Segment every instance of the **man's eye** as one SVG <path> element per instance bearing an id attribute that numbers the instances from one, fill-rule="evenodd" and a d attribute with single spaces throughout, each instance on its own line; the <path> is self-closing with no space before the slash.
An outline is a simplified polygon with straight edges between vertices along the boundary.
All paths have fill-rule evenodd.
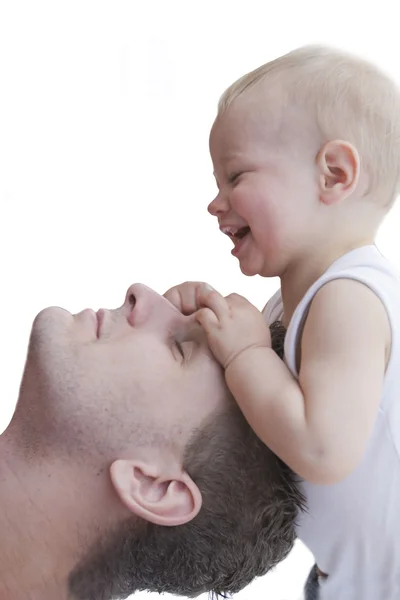
<path id="1" fill-rule="evenodd" d="M 182 345 L 180 342 L 176 341 L 175 343 L 178 350 L 183 359 L 185 359 L 185 356 Z"/>

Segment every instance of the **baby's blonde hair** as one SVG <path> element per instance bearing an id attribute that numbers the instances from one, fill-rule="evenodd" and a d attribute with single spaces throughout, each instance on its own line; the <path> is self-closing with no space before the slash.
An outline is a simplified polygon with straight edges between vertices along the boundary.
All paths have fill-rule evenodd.
<path id="1" fill-rule="evenodd" d="M 288 105 L 303 106 L 316 123 L 322 143 L 334 139 L 342 139 L 353 144 L 359 152 L 363 169 L 368 173 L 370 180 L 370 191 L 380 195 L 380 201 L 387 209 L 391 206 L 400 190 L 400 93 L 395 83 L 375 66 L 366 61 L 337 50 L 319 46 L 308 46 L 293 51 L 272 61 L 241 77 L 224 92 L 218 106 L 218 113 L 222 115 L 237 98 L 262 82 L 283 86 L 284 100 Z"/>

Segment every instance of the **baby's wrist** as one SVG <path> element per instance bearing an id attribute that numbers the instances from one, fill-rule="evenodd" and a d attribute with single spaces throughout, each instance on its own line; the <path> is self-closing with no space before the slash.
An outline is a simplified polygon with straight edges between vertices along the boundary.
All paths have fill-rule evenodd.
<path id="1" fill-rule="evenodd" d="M 272 349 L 268 347 L 270 346 L 259 344 L 255 344 L 253 345 L 249 345 L 236 352 L 229 360 L 224 367 L 225 373 L 226 375 L 229 369 L 231 371 L 242 366 L 243 366 L 243 362 L 248 362 L 252 353 L 261 349 Z"/>

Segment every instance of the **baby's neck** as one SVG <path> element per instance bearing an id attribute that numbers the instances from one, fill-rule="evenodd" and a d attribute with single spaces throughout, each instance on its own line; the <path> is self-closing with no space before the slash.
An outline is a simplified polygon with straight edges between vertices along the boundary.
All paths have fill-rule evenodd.
<path id="1" fill-rule="evenodd" d="M 308 290 L 325 272 L 335 261 L 349 252 L 358 248 L 375 243 L 373 238 L 366 238 L 355 243 L 351 244 L 332 250 L 328 249 L 318 252 L 315 251 L 309 256 L 296 263 L 293 267 L 287 269 L 281 279 L 281 290 L 284 313 L 282 321 L 283 325 L 287 329 L 295 310 Z"/>

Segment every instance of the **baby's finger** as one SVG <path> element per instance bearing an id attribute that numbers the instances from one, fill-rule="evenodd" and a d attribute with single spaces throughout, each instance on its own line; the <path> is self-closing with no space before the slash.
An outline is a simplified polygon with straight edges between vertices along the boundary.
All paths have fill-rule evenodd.
<path id="1" fill-rule="evenodd" d="M 180 289 L 181 301 L 181 312 L 186 315 L 190 315 L 197 311 L 199 307 L 197 299 L 197 292 L 198 288 L 202 286 L 202 282 L 187 282 L 182 285 Z"/>
<path id="2" fill-rule="evenodd" d="M 246 298 L 241 295 L 234 293 L 227 295 L 226 299 L 229 303 L 230 305 L 239 307 L 242 306 L 254 306 L 253 304 L 249 302 Z"/>
<path id="3" fill-rule="evenodd" d="M 202 282 L 193 282 L 189 281 L 174 287 L 167 291 L 164 295 L 179 311 L 186 315 L 191 315 L 198 309 L 197 298 L 197 289 L 203 285 Z"/>
<path id="4" fill-rule="evenodd" d="M 204 330 L 206 334 L 210 334 L 215 328 L 219 326 L 219 322 L 217 317 L 213 311 L 209 308 L 202 308 L 197 311 L 194 315 L 197 321 L 201 326 Z"/>
<path id="5" fill-rule="evenodd" d="M 205 284 L 198 288 L 197 294 L 197 298 L 198 306 L 204 306 L 210 308 L 215 314 L 218 319 L 219 320 L 223 319 L 226 314 L 229 310 L 229 306 L 226 300 L 222 295 L 207 284 Z"/>
<path id="6" fill-rule="evenodd" d="M 179 286 L 174 286 L 168 290 L 163 294 L 166 299 L 172 304 L 181 312 L 182 312 L 181 300 L 181 296 L 179 292 Z"/>

